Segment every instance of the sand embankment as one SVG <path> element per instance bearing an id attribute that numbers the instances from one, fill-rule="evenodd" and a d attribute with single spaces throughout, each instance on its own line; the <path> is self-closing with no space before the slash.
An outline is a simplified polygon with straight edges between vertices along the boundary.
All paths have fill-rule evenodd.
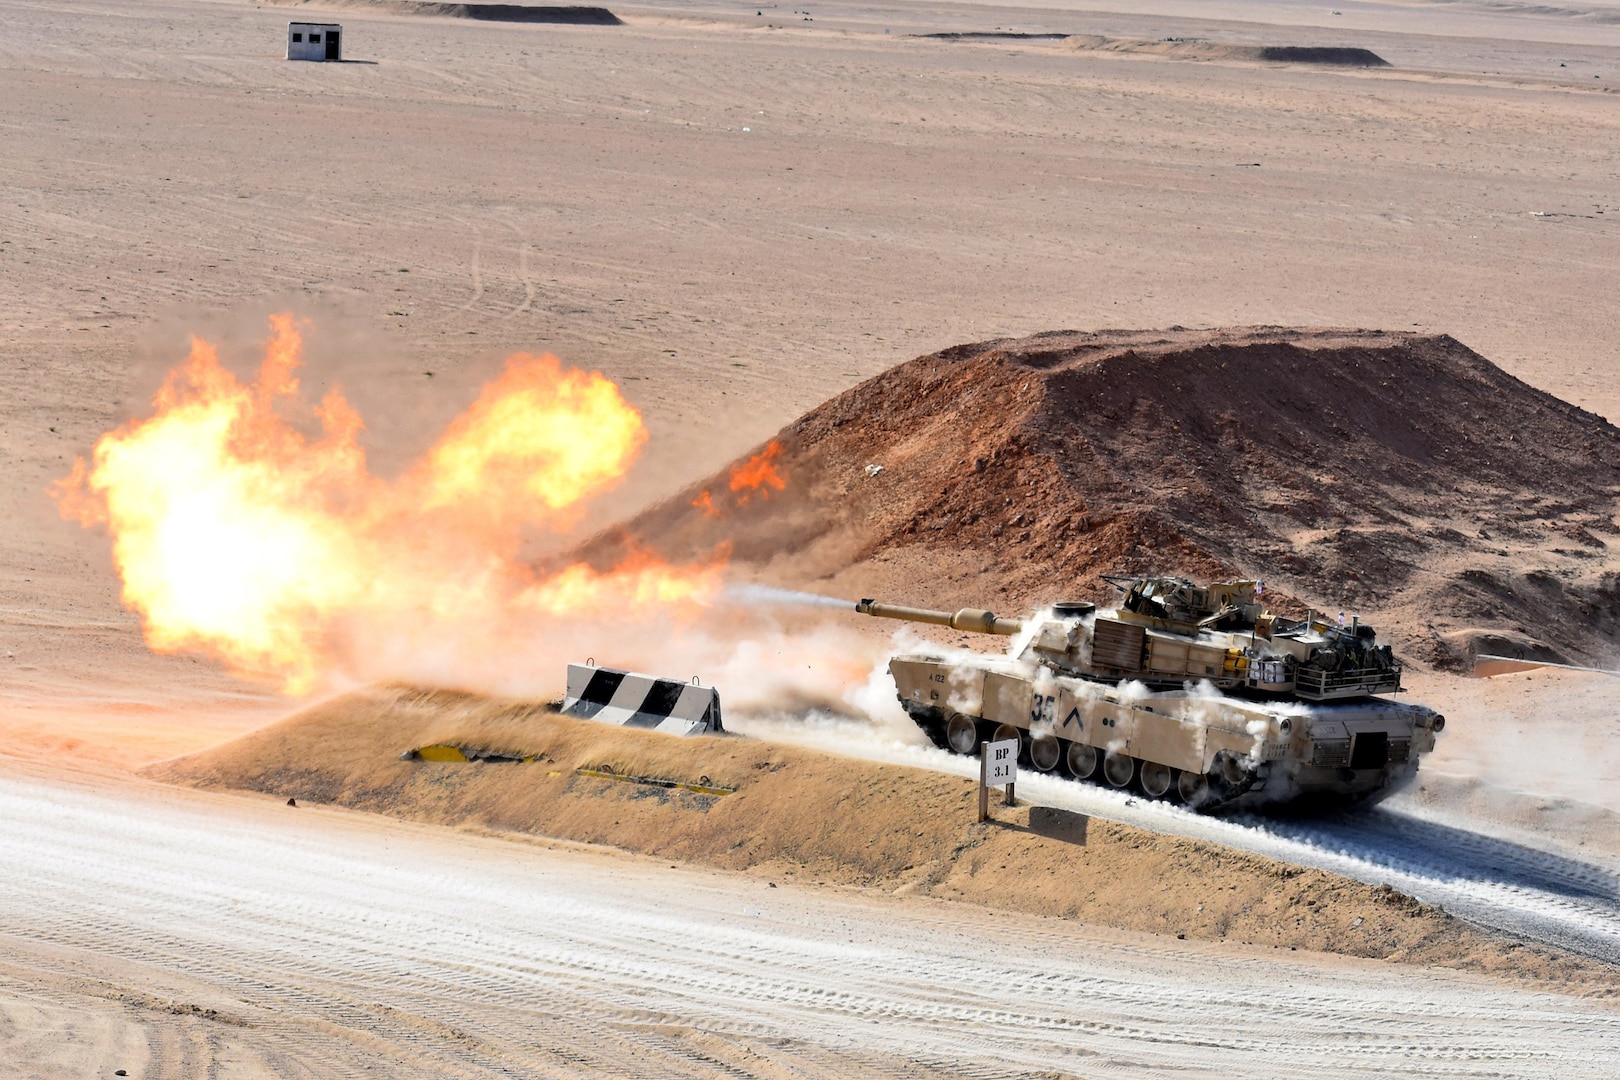
<path id="1" fill-rule="evenodd" d="M 1090 35 L 1074 35 L 1064 41 L 1067 46 L 1078 51 L 1095 51 L 1153 55 L 1175 59 L 1307 64 L 1340 67 L 1389 67 L 1389 62 L 1366 48 L 1343 46 L 1280 46 L 1225 44 L 1194 38 L 1167 38 L 1155 40 L 1120 39 Z"/>
<path id="2" fill-rule="evenodd" d="M 149 777 L 192 786 L 249 790 L 307 802 L 332 803 L 424 822 L 565 839 L 776 878 L 922 895 L 1151 933 L 1321 951 L 1596 986 L 1612 985 L 1612 972 L 1597 964 L 1490 936 L 1399 893 L 1209 844 L 1056 812 L 995 805 L 993 823 L 975 823 L 975 785 L 958 777 L 864 762 L 807 749 L 736 737 L 680 738 L 559 717 L 537 704 L 400 688 L 380 688 L 344 695 L 219 747 L 147 768 Z M 441 743 L 535 759 L 528 762 L 454 763 L 400 759 L 401 751 Z M 734 790 L 719 796 L 584 773 L 580 769 Z"/>

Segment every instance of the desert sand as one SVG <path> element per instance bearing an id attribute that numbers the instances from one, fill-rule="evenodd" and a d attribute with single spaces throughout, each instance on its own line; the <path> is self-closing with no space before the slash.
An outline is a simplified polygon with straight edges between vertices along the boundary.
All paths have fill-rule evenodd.
<path id="1" fill-rule="evenodd" d="M 1320 324 L 1449 334 L 1535 387 L 1602 416 L 1620 413 L 1610 362 L 1616 324 L 1604 290 L 1612 264 L 1613 21 L 1534 14 L 1371 6 L 1338 18 L 1270 4 L 1139 16 L 970 6 L 823 9 L 808 21 L 718 9 L 625 9 L 623 28 L 519 26 L 344 11 L 354 64 L 298 66 L 279 59 L 284 10 L 210 3 L 125 9 L 88 3 L 14 9 L 2 49 L 9 148 L 0 298 L 11 542 L 4 547 L 10 686 L 35 696 L 129 700 L 171 686 L 216 702 L 238 689 L 187 660 L 148 657 L 108 575 L 105 541 L 61 520 L 40 491 L 114 423 L 139 411 L 192 332 L 223 331 L 243 357 L 264 312 L 289 302 L 325 317 L 309 343 L 316 371 L 341 381 L 367 419 L 367 448 L 384 471 L 418 451 L 505 352 L 546 349 L 615 378 L 646 417 L 654 438 L 631 480 L 596 507 L 599 525 L 704 475 L 827 397 L 906 358 L 962 342 L 1062 328 Z M 1353 38 L 1391 61 L 1391 70 L 1194 62 L 1080 52 L 1047 42 L 949 43 L 907 35 L 1012 26 L 1017 29 L 1304 44 Z"/>
<path id="2" fill-rule="evenodd" d="M 914 358 L 1043 332 L 1193 335 L 1279 327 L 1400 335 L 1432 371 L 1381 394 L 1360 383 L 1349 394 L 1510 458 L 1481 489 L 1474 459 L 1382 479 L 1401 499 L 1362 546 L 1369 520 L 1308 521 L 1257 503 L 1258 520 L 1290 524 L 1258 552 L 1214 514 L 1177 534 L 1188 559 L 1252 574 L 1291 557 L 1284 588 L 1298 603 L 1334 604 L 1357 550 L 1404 579 L 1358 597 L 1413 662 L 1413 688 L 1452 717 L 1451 731 L 1400 810 L 1559 860 L 1612 907 L 1620 774 L 1620 682 L 1543 673 L 1475 683 L 1458 672 L 1481 641 L 1614 667 L 1615 462 L 1605 449 L 1620 403 L 1614 360 L 1620 5 L 1148 3 L 1125 15 L 1087 4 L 816 3 L 799 10 L 700 2 L 611 7 L 622 25 L 515 24 L 401 13 L 398 7 L 69 0 L 8 5 L 0 45 L 0 500 L 0 734 L 9 766 L 140 799 L 128 771 L 218 745 L 306 706 L 200 655 L 154 653 L 121 600 L 107 533 L 63 520 L 47 491 L 107 430 L 148 412 L 150 397 L 200 333 L 246 372 L 273 310 L 309 315 L 307 390 L 341 387 L 366 421 L 361 443 L 384 478 L 412 462 L 511 352 L 548 352 L 616 381 L 651 432 L 636 468 L 565 532 L 540 538 L 538 558 L 615 543 L 619 522 L 692 522 L 688 497 L 804 416 L 838 416 L 855 433 L 823 442 L 901 493 L 884 501 L 778 501 L 866 526 L 902 506 L 958 514 L 972 503 L 972 459 L 933 460 L 921 493 L 893 461 L 855 462 L 870 447 L 912 436 L 879 392 L 919 369 L 867 382 Z M 205 972 L 186 993 L 139 989 L 172 955 L 125 965 L 108 937 L 7 948 L 0 1032 L 39 1075 L 85 1075 L 128 1048 L 160 1074 L 199 1075 L 231 1054 L 187 1000 L 225 1009 Z M 1053 599 L 1019 534 L 1056 526 L 984 522 L 974 544 L 853 544 L 828 561 L 783 556 L 770 526 L 737 575 L 833 595 L 1016 606 Z M 720 674 L 779 667 L 814 623 L 815 677 L 752 680 L 740 700 L 757 705 L 785 686 L 786 716 L 759 708 L 752 733 L 857 753 L 841 727 L 793 725 L 837 697 L 849 656 L 881 657 L 889 634 L 828 612 L 782 619 Z M 1478 356 L 1515 409 L 1446 414 L 1444 357 Z M 292 64 L 280 58 L 289 17 L 341 20 L 348 64 Z M 1467 978 L 1555 1002 L 1599 984 L 1491 962 Z M 1161 374 L 1139 367 L 1115 388 L 1177 422 L 1198 412 Z M 560 652 L 503 681 L 480 668 L 461 688 L 542 696 L 558 689 Z M 1112 511 L 1155 510 L 1148 478 L 1109 487 L 1090 477 L 1068 489 Z M 1366 48 L 1384 67 L 1257 60 L 1261 46 Z M 1520 1075 L 1558 1074 L 1525 1041 L 1499 1059 Z M 1275 943 L 1258 932 L 1209 947 L 1254 960 Z M 1311 414 L 1314 385 L 1288 388 L 1302 427 L 1345 420 Z M 320 1036 L 291 1056 L 255 1058 L 259 1075 L 320 1056 Z M 1204 442 L 1188 476 L 1219 468 L 1219 433 Z M 316 697 L 352 687 L 387 671 L 339 672 Z M 1083 535 L 1061 533 L 1054 549 L 1092 556 Z M 1117 424 L 1097 445 L 1114 453 L 1134 446 Z M 405 1025 L 405 1038 L 456 1039 L 440 1027 Z M 916 1064 L 915 1048 L 882 1059 L 880 1072 Z M 644 852 L 663 848 L 602 833 L 587 837 Z M 1316 476 L 1348 462 L 1313 449 Z M 1229 502 L 1218 483 L 1176 489 Z M 1188 385 L 1239 394 L 1202 371 Z M 1595 1005 L 1600 1044 L 1615 1020 Z M 311 1024 L 345 1023 L 338 1006 Z"/>
<path id="3" fill-rule="evenodd" d="M 0 990 L 0 1047 L 32 1076 L 343 1076 L 622 1075 L 779 1077 L 1021 1075 L 1321 1076 L 1450 1075 L 1460 1069 L 1603 1079 L 1613 1043 L 1614 1003 L 1454 970 L 1392 967 L 1386 963 L 1144 934 L 1002 911 L 991 920 L 962 921 L 963 904 L 731 873 L 574 843 L 456 832 L 343 809 L 140 783 L 127 776 L 37 775 L 22 767 L 0 781 L 0 815 L 10 836 Z M 121 874 L 127 846 L 145 853 L 139 880 Z"/>

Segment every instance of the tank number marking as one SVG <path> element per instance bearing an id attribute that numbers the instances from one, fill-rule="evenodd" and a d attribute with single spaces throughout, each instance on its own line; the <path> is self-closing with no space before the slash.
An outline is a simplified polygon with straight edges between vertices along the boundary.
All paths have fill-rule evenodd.
<path id="1" fill-rule="evenodd" d="M 933 673 L 929 675 L 930 682 L 945 683 L 947 679 L 943 673 Z"/>
<path id="2" fill-rule="evenodd" d="M 1031 726 L 1042 724 L 1050 724 L 1054 723 L 1055 703 L 1055 696 L 1049 695 L 1043 696 L 1037 691 L 1033 697 L 1030 719 Z"/>

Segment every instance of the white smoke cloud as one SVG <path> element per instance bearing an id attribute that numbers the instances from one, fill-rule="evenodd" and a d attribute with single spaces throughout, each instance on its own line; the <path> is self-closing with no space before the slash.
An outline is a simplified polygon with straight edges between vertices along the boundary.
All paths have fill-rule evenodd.
<path id="1" fill-rule="evenodd" d="M 1545 670 L 1485 679 L 1425 676 L 1416 684 L 1414 695 L 1447 716 L 1446 727 L 1437 740 L 1437 749 L 1423 762 L 1423 772 L 1459 779 L 1476 780 L 1507 791 L 1553 799 L 1574 800 L 1620 814 L 1620 680 L 1589 674 Z"/>

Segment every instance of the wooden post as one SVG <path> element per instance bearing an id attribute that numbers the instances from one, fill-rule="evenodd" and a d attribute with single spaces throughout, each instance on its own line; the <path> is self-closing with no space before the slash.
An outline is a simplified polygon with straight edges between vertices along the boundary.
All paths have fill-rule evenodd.
<path id="1" fill-rule="evenodd" d="M 987 742 L 981 743 L 980 752 L 980 765 L 978 799 L 978 822 L 982 823 L 988 820 L 989 814 L 989 788 L 987 784 L 989 765 L 989 746 Z"/>
<path id="2" fill-rule="evenodd" d="M 983 822 L 989 819 L 989 789 L 993 779 L 996 785 L 1005 787 L 1005 806 L 1015 806 L 1014 783 L 1016 779 L 1018 740 L 1003 740 L 999 742 L 988 741 L 980 743 L 979 804 L 979 821 Z M 996 752 L 996 757 L 992 758 L 992 750 Z"/>

